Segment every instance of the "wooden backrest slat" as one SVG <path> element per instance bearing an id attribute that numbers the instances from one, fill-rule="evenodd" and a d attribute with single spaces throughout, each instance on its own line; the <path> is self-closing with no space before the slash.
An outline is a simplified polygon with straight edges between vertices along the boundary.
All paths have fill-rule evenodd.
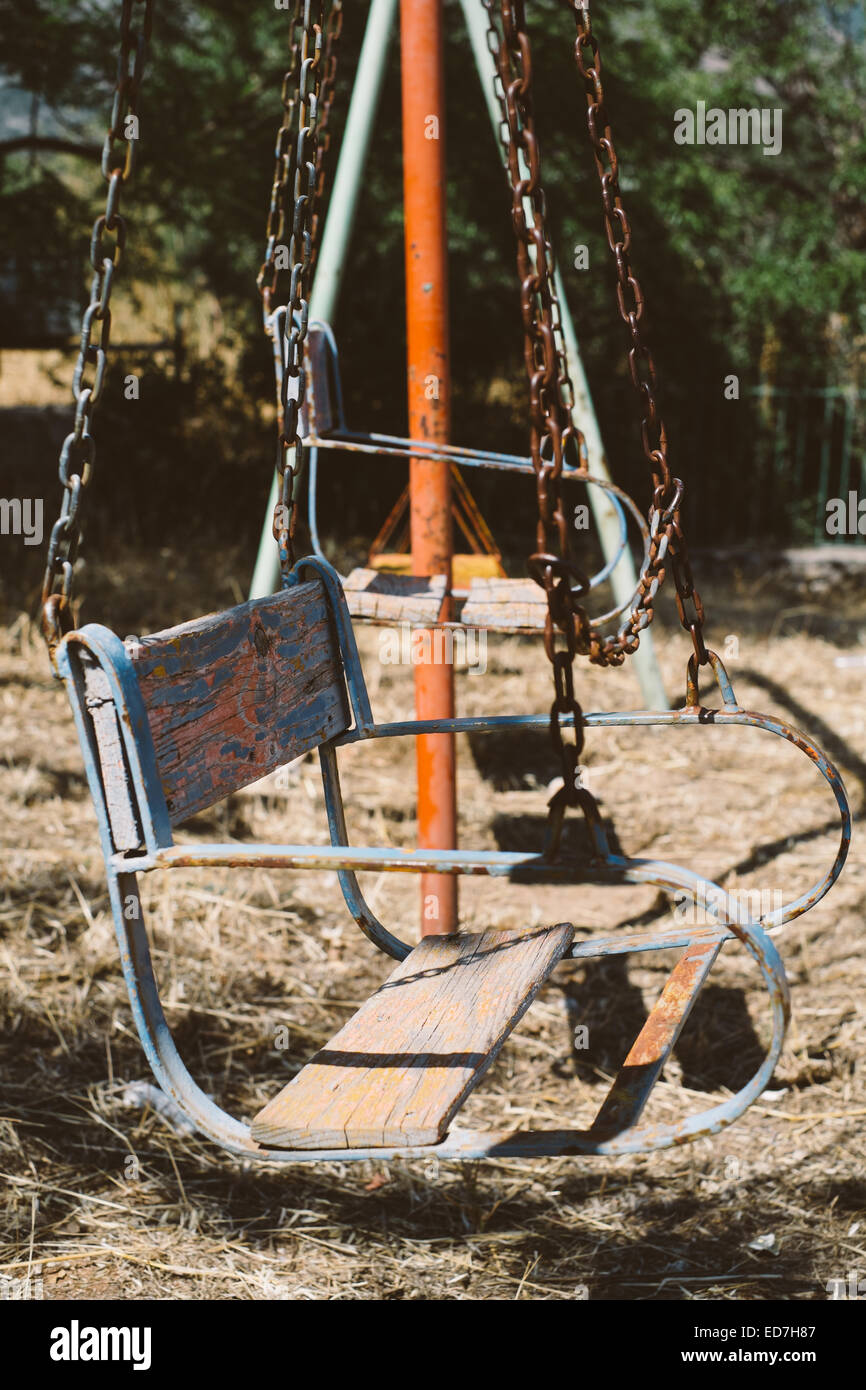
<path id="1" fill-rule="evenodd" d="M 87 652 L 80 653 L 85 705 L 92 727 L 113 844 L 116 851 L 127 851 L 140 848 L 144 840 L 136 809 L 136 804 L 116 708 L 106 673 Z"/>
<path id="2" fill-rule="evenodd" d="M 317 578 L 290 589 L 141 639 L 128 647 L 147 711 L 170 822 L 176 824 L 350 727 L 341 660 L 330 617 L 329 604 L 322 584 Z"/>

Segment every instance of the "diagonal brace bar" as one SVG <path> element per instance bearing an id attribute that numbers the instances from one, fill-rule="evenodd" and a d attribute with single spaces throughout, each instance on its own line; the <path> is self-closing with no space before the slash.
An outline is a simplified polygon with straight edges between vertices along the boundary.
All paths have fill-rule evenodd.
<path id="1" fill-rule="evenodd" d="M 709 941 L 691 946 L 683 953 L 629 1053 L 593 1123 L 592 1133 L 620 1133 L 636 1124 L 683 1028 L 696 999 L 721 949 L 723 942 Z"/>

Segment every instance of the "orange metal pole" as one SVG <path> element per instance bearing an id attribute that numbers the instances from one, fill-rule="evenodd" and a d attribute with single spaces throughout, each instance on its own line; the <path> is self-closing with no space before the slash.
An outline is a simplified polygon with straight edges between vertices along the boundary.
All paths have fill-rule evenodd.
<path id="1" fill-rule="evenodd" d="M 409 429 L 411 436 L 447 443 L 449 429 L 450 399 L 447 257 L 445 201 L 443 27 L 442 0 L 401 0 L 401 50 Z M 447 574 L 450 588 L 453 546 L 450 471 L 449 463 L 412 459 L 410 465 L 411 542 L 414 574 L 422 575 Z M 456 847 L 456 790 L 454 737 L 446 733 L 417 738 L 418 844 L 431 849 Z M 424 643 L 425 661 L 415 666 L 415 711 L 419 718 L 442 718 L 454 715 L 453 670 L 441 631 L 413 639 Z M 442 934 L 457 931 L 457 879 L 451 876 L 422 874 L 422 934 Z M 440 616 L 450 618 L 450 598 Z"/>

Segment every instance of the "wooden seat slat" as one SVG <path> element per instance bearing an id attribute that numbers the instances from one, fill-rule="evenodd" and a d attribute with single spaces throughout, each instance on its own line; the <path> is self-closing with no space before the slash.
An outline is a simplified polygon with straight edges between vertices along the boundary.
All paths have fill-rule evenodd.
<path id="1" fill-rule="evenodd" d="M 252 1137 L 263 1146 L 300 1149 L 435 1144 L 444 1136 L 450 1122 L 573 939 L 573 927 L 567 923 L 545 928 L 425 937 L 327 1045 L 256 1115 L 251 1128 Z"/>
<path id="2" fill-rule="evenodd" d="M 659 1078 L 701 989 L 721 949 L 722 942 L 711 940 L 690 945 L 682 954 L 641 1031 L 631 1048 L 598 1113 L 592 1127 L 593 1131 L 602 1134 L 618 1133 L 636 1124 L 649 1097 L 650 1091 Z"/>

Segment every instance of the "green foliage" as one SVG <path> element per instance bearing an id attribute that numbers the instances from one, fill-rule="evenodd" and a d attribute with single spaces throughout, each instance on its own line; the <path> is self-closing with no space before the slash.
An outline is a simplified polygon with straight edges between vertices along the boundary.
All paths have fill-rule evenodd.
<path id="1" fill-rule="evenodd" d="M 741 518 L 721 515 L 719 471 L 755 467 L 750 435 L 764 426 L 747 399 L 750 387 L 866 386 L 866 87 L 863 12 L 859 0 L 805 6 L 780 0 L 609 0 L 592 6 L 625 196 L 634 231 L 634 261 L 647 298 L 647 322 L 663 384 L 675 464 L 690 478 L 692 498 L 711 508 L 713 533 L 740 532 Z M 227 332 L 247 345 L 240 362 L 246 394 L 265 402 L 272 392 L 254 282 L 261 256 L 285 51 L 285 13 L 247 0 L 174 0 L 159 5 L 142 106 L 142 145 L 134 190 L 130 190 L 130 276 L 205 287 L 218 297 Z M 446 0 L 449 241 L 455 382 L 454 433 L 461 441 L 521 449 L 525 441 L 519 315 L 508 199 L 457 0 Z M 533 34 L 536 104 L 551 218 L 587 368 L 615 473 L 644 498 L 642 466 L 628 394 L 624 330 L 616 310 L 612 264 L 603 233 L 598 183 L 587 139 L 582 90 L 572 59 L 573 20 L 563 0 L 535 0 L 527 6 Z M 352 417 L 373 427 L 403 428 L 403 278 L 399 50 L 394 42 L 337 325 Z M 103 0 L 0 0 L 3 63 L 8 78 L 53 106 L 79 113 L 82 137 L 98 145 L 113 82 L 115 8 Z M 41 235 L 56 268 L 86 255 L 85 203 L 94 215 L 100 188 L 98 170 L 24 152 L 0 158 L 0 237 L 15 255 Z M 782 108 L 783 152 L 768 158 L 759 147 L 676 145 L 674 112 L 702 100 L 709 106 Z M 347 4 L 332 152 L 336 152 L 366 16 L 366 6 Z M 738 373 L 744 395 L 736 432 L 720 401 L 727 372 Z M 589 246 L 590 271 L 572 268 L 572 247 Z M 759 521 L 784 533 L 784 521 L 767 508 Z M 262 490 L 255 486 L 250 525 Z M 386 491 L 372 501 L 381 513 Z"/>

